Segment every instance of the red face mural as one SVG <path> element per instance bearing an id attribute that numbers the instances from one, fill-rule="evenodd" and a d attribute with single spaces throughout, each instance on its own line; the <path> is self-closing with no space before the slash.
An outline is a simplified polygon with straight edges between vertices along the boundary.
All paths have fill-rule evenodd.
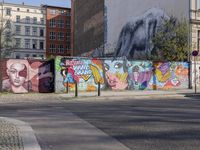
<path id="1" fill-rule="evenodd" d="M 2 87 L 4 91 L 6 91 L 16 93 L 26 93 L 30 91 L 37 92 L 53 92 L 54 87 L 53 86 L 53 71 L 52 64 L 48 62 L 34 61 L 23 60 L 15 59 L 9 59 L 4 63 L 5 65 L 3 70 L 4 72 L 5 70 L 2 84 L 4 85 Z"/>

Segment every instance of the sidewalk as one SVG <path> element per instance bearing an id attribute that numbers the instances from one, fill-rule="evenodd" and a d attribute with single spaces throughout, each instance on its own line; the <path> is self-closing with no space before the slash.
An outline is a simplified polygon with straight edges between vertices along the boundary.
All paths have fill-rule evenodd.
<path id="1" fill-rule="evenodd" d="M 41 150 L 39 145 L 34 134 L 34 132 L 31 127 L 27 124 L 21 121 L 9 118 L 1 117 L 0 118 L 0 150 Z"/>
<path id="2" fill-rule="evenodd" d="M 95 92 L 79 92 L 77 98 L 142 98 L 157 97 L 164 97 L 162 96 L 169 97 L 180 97 L 195 96 L 199 96 L 200 98 L 200 90 L 195 94 L 193 89 L 185 89 L 183 90 L 154 90 L 156 91 L 151 90 L 147 90 L 141 91 L 137 90 L 133 91 L 101 91 L 101 93 L 100 97 L 98 97 L 98 95 L 97 91 Z M 75 97 L 75 92 L 68 92 L 70 93 L 66 93 L 58 94 L 62 97 L 67 99 L 70 98 Z"/>

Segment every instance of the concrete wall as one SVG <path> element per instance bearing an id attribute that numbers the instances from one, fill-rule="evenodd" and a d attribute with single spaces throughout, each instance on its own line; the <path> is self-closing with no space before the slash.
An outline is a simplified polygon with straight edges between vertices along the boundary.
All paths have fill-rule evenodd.
<path id="1" fill-rule="evenodd" d="M 32 60 L 12 59 L 5 59 L 7 60 L 3 60 L 1 64 L 3 69 L 2 70 L 2 77 L 3 75 L 2 85 L 3 91 L 7 92 L 18 93 L 39 92 L 45 93 L 54 92 L 54 61 L 46 61 Z"/>
<path id="2" fill-rule="evenodd" d="M 161 89 L 159 90 L 182 89 L 187 89 L 189 82 L 189 76 L 188 74 L 189 64 L 185 62 L 163 62 L 141 61 L 131 61 L 117 60 L 103 59 L 105 60 L 97 59 L 91 59 L 71 58 L 57 57 L 55 63 L 56 72 L 55 81 L 56 84 L 55 89 L 57 93 L 61 93 L 66 91 L 67 82 L 68 83 L 70 90 L 74 90 L 75 86 L 74 82 L 76 81 L 78 84 L 78 89 L 81 91 L 93 91 L 97 90 L 98 81 L 101 85 L 101 90 L 144 90 L 148 89 L 153 90 Z"/>

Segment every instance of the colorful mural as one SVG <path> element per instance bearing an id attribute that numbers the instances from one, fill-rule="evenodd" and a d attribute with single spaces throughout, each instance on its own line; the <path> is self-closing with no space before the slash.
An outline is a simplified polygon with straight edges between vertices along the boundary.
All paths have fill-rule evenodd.
<path id="1" fill-rule="evenodd" d="M 4 91 L 16 93 L 38 92 L 53 92 L 54 90 L 54 77 L 53 72 L 54 70 L 53 65 L 54 61 L 48 62 L 41 61 L 31 60 L 33 61 L 27 60 L 13 59 L 9 59 L 4 61 L 3 71 L 3 75 L 2 88 Z"/>
<path id="2" fill-rule="evenodd" d="M 128 86 L 128 80 L 127 82 L 128 75 L 126 67 L 125 61 L 119 60 L 111 61 L 113 60 L 105 60 L 103 64 L 105 72 L 105 77 L 108 85 L 111 89 L 116 90 L 123 90 L 127 88 Z"/>
<path id="3" fill-rule="evenodd" d="M 139 90 L 152 89 L 149 87 L 149 83 L 151 79 L 153 74 L 152 69 L 152 62 L 148 61 L 128 61 L 126 67 L 127 65 L 128 73 L 128 77 L 129 89 L 132 90 L 137 89 L 135 90 Z"/>
<path id="4" fill-rule="evenodd" d="M 188 76 L 189 68 L 189 64 L 185 62 L 155 62 L 153 65 L 154 74 L 152 78 L 152 82 L 150 83 L 150 87 L 151 85 L 153 89 L 163 89 L 165 90 L 175 88 L 188 88 L 188 86 L 189 80 L 188 82 L 189 74 Z"/>
<path id="5" fill-rule="evenodd" d="M 56 92 L 65 92 L 66 90 L 67 83 L 71 90 L 74 90 L 74 83 L 77 82 L 79 91 L 96 91 L 98 82 L 101 83 L 101 89 L 104 90 L 155 90 L 160 89 L 158 90 L 180 89 L 184 89 L 188 88 L 189 81 L 188 78 L 189 78 L 188 74 L 189 64 L 186 62 L 163 62 L 141 61 L 129 61 L 120 59 L 116 60 L 107 59 L 103 60 L 97 59 L 70 59 L 58 57 L 56 60 Z"/>
<path id="6" fill-rule="evenodd" d="M 82 91 L 93 91 L 97 90 L 98 84 L 99 83 L 101 84 L 101 88 L 105 87 L 104 86 L 103 70 L 102 66 L 102 62 L 101 60 L 93 59 L 75 59 L 59 58 L 59 56 L 56 60 L 56 71 L 60 72 L 60 75 L 57 72 L 56 75 L 60 76 L 61 75 L 62 77 L 62 85 L 66 88 L 62 88 L 61 91 L 66 90 L 67 86 L 71 89 L 69 90 L 74 90 L 75 88 L 75 81 L 78 85 L 78 89 Z"/>

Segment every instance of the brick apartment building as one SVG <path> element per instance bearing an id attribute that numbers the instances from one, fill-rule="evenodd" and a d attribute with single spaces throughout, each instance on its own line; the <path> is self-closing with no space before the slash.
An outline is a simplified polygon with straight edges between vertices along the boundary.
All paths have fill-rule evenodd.
<path id="1" fill-rule="evenodd" d="M 70 56 L 72 55 L 71 48 L 71 9 L 62 7 L 52 6 L 45 5 L 43 6 L 46 10 L 46 57 L 53 56 L 58 56 L 56 55 L 65 56 Z"/>

